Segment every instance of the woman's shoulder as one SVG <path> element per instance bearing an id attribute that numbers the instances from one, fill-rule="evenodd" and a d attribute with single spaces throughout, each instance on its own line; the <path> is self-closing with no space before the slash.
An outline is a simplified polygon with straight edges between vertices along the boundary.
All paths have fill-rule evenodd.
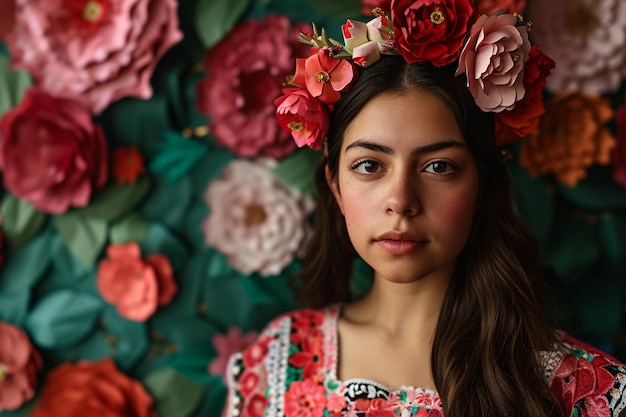
<path id="1" fill-rule="evenodd" d="M 560 347 L 551 352 L 544 353 L 543 357 L 546 377 L 553 392 L 566 409 L 566 414 L 585 416 L 589 415 L 610 416 L 616 416 L 626 408 L 626 369 L 623 363 L 609 354 L 566 334 L 561 334 L 562 343 Z M 570 414 L 576 411 L 578 414 Z"/>

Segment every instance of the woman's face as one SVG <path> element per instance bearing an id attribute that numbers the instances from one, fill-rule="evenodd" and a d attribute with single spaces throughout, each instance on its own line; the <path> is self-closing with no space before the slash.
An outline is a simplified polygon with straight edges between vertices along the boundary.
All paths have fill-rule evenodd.
<path id="1" fill-rule="evenodd" d="M 452 112 L 441 99 L 429 93 L 416 90 L 402 95 L 380 95 L 372 99 L 354 119 L 345 131 L 336 180 L 329 179 L 329 184 L 344 216 L 351 241 L 358 254 L 374 269 L 377 276 L 392 282 L 406 283 L 428 278 L 450 279 L 456 260 L 466 244 L 472 225 L 479 185 L 478 173 L 474 159 L 466 145 Z"/>

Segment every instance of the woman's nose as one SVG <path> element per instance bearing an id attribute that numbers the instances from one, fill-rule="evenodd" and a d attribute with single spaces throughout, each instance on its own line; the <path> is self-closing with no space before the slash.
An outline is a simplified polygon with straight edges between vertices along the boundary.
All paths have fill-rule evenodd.
<path id="1" fill-rule="evenodd" d="M 388 214 L 396 214 L 404 216 L 413 216 L 419 214 L 421 210 L 421 206 L 418 195 L 418 191 L 416 185 L 415 180 L 403 175 L 390 180 L 389 188 L 387 198 L 385 202 L 385 209 Z"/>

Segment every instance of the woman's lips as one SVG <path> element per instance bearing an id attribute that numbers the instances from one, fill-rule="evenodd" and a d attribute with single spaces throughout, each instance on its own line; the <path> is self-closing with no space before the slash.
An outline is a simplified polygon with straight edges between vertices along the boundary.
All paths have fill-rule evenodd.
<path id="1" fill-rule="evenodd" d="M 376 238 L 375 241 L 383 250 L 392 255 L 405 255 L 415 253 L 428 242 L 426 240 L 422 239 L 411 233 L 391 231 L 383 234 Z"/>

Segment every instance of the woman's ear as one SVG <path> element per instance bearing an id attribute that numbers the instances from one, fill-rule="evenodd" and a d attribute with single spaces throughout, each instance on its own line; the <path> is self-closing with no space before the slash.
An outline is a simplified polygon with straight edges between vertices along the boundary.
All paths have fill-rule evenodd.
<path id="1" fill-rule="evenodd" d="M 325 175 L 328 186 L 332 192 L 339 207 L 343 216 L 343 208 L 341 196 L 337 180 L 333 178 L 332 172 L 330 170 L 327 164 L 325 166 Z"/>

